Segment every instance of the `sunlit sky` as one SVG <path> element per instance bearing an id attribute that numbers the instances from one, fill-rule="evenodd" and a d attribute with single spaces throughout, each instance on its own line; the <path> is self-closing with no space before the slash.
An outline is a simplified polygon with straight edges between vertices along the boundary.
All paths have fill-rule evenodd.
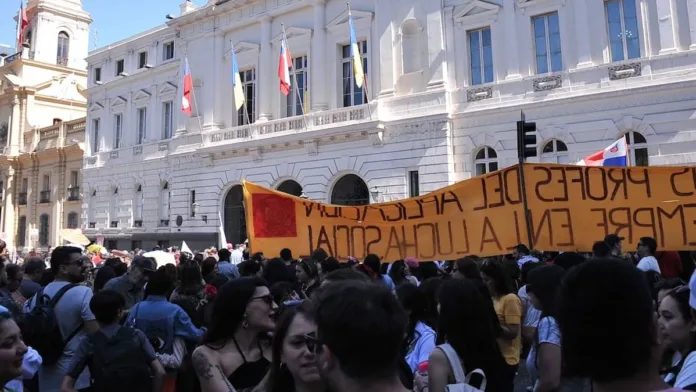
<path id="1" fill-rule="evenodd" d="M 97 47 L 101 47 L 157 26 L 165 22 L 165 15 L 171 13 L 178 16 L 179 6 L 185 0 L 83 0 L 83 7 L 90 13 L 93 20 L 90 33 L 90 51 Z M 0 46 L 8 45 L 14 48 L 16 37 L 16 23 L 14 19 L 20 7 L 20 0 L 0 0 Z M 193 3 L 200 4 L 205 3 L 205 0 L 198 0 Z"/>

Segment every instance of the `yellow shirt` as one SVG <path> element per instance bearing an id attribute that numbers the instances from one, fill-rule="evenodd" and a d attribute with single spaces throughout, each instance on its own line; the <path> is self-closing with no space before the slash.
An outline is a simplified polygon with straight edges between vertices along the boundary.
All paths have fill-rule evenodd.
<path id="1" fill-rule="evenodd" d="M 521 311 L 522 309 L 521 302 L 518 296 L 514 294 L 508 294 L 499 298 L 493 298 L 494 306 L 498 318 L 501 325 L 521 325 Z M 505 360 L 508 365 L 517 365 L 520 359 L 521 341 L 520 331 L 513 340 L 509 340 L 500 338 L 497 339 L 500 349 Z"/>

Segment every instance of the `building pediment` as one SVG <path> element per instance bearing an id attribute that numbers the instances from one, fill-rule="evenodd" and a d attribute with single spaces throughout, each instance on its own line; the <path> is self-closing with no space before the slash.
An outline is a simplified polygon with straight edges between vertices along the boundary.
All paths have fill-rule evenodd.
<path id="1" fill-rule="evenodd" d="M 102 110 L 104 107 L 103 105 L 97 102 L 95 102 L 91 104 L 90 105 L 88 110 L 91 112 L 94 112 Z"/>
<path id="2" fill-rule="evenodd" d="M 480 21 L 493 20 L 497 19 L 498 14 L 500 10 L 500 5 L 486 1 L 480 0 L 474 0 L 455 8 L 453 15 L 455 22 L 466 24 Z"/>
<path id="3" fill-rule="evenodd" d="M 325 26 L 328 29 L 333 29 L 339 27 L 343 27 L 347 28 L 348 20 L 349 15 L 348 10 L 345 10 L 331 21 Z M 369 12 L 355 10 L 351 10 L 351 16 L 352 14 L 354 24 L 357 24 L 361 22 L 366 22 L 371 23 L 373 17 L 373 13 Z"/>
<path id="4" fill-rule="evenodd" d="M 290 27 L 285 30 L 286 38 L 289 40 L 294 38 L 303 37 L 310 38 L 313 30 L 297 27 Z M 272 40 L 273 43 L 279 43 L 283 36 L 282 32 L 275 36 Z"/>
<path id="5" fill-rule="evenodd" d="M 160 86 L 158 92 L 160 96 L 167 95 L 176 94 L 177 90 L 177 86 L 170 82 L 166 82 Z"/>
<path id="6" fill-rule="evenodd" d="M 141 89 L 136 92 L 133 97 L 133 101 L 142 101 L 149 100 L 151 96 L 151 94 L 145 90 Z"/>
<path id="7" fill-rule="evenodd" d="M 111 100 L 111 108 L 115 108 L 123 106 L 127 103 L 127 100 L 119 95 Z"/>
<path id="8" fill-rule="evenodd" d="M 237 56 L 256 55 L 260 52 L 260 45 L 243 41 L 241 41 L 233 45 L 233 48 Z M 226 52 L 224 57 L 228 60 L 231 56 L 231 49 Z"/>

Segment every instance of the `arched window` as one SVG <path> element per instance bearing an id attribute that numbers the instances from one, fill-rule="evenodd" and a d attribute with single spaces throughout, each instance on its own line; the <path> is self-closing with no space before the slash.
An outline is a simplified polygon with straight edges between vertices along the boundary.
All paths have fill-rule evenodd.
<path id="1" fill-rule="evenodd" d="M 79 224 L 78 221 L 78 213 L 76 212 L 69 212 L 67 216 L 67 228 L 72 229 L 77 229 Z"/>
<path id="2" fill-rule="evenodd" d="M 347 174 L 338 180 L 334 185 L 331 196 L 331 204 L 340 205 L 348 205 L 352 206 L 359 205 L 365 205 L 370 204 L 370 194 L 367 185 L 359 176 L 352 174 Z"/>
<path id="3" fill-rule="evenodd" d="M 629 165 L 634 166 L 649 166 L 649 159 L 648 154 L 647 141 L 641 133 L 634 131 L 630 131 L 625 134 L 626 141 L 628 146 L 629 160 Z"/>
<path id="4" fill-rule="evenodd" d="M 161 204 L 160 211 L 160 226 L 169 226 L 170 206 L 170 191 L 168 182 L 163 182 L 160 193 L 160 200 Z"/>
<path id="5" fill-rule="evenodd" d="M 136 188 L 134 204 L 133 213 L 134 227 L 142 227 L 142 215 L 143 211 L 144 197 L 142 189 L 142 185 L 138 184 L 135 188 Z"/>
<path id="6" fill-rule="evenodd" d="M 303 189 L 301 185 L 297 182 L 293 180 L 286 180 L 280 184 L 277 188 L 278 191 L 299 197 L 303 194 Z"/>
<path id="7" fill-rule="evenodd" d="M 568 164 L 568 149 L 565 143 L 559 140 L 554 139 L 549 141 L 543 146 L 542 151 L 541 158 L 541 162 L 546 163 L 553 163 Z"/>
<path id="8" fill-rule="evenodd" d="M 475 157 L 475 175 L 477 176 L 485 174 L 494 171 L 498 170 L 497 154 L 493 148 L 486 146 L 478 151 Z"/>
<path id="9" fill-rule="evenodd" d="M 27 221 L 26 216 L 20 216 L 18 223 L 17 236 L 17 242 L 18 246 L 23 247 L 26 245 L 26 225 Z"/>
<path id="10" fill-rule="evenodd" d="M 23 39 L 23 45 L 26 45 L 30 47 L 31 50 L 32 40 L 32 32 L 33 31 L 29 30 L 25 33 L 24 41 Z"/>
<path id="11" fill-rule="evenodd" d="M 112 194 L 111 202 L 110 223 L 110 228 L 114 228 L 118 227 L 119 215 L 119 206 L 118 187 L 114 187 Z"/>
<path id="12" fill-rule="evenodd" d="M 66 66 L 68 65 L 69 52 L 70 40 L 69 36 L 66 32 L 62 31 L 58 34 L 57 53 L 57 65 Z"/>
<path id="13" fill-rule="evenodd" d="M 239 244 L 243 242 L 247 239 L 247 233 L 245 213 L 243 199 L 243 189 L 241 185 L 234 185 L 228 192 L 225 198 L 224 205 L 224 231 L 227 242 L 234 244 Z"/>
<path id="14" fill-rule="evenodd" d="M 48 246 L 49 242 L 49 235 L 50 231 L 49 220 L 50 219 L 48 214 L 41 214 L 39 221 L 39 246 Z"/>

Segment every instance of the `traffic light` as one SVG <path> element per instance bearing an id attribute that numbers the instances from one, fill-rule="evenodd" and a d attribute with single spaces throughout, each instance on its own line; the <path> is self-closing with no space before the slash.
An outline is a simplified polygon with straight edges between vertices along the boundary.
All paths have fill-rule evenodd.
<path id="1" fill-rule="evenodd" d="M 530 122 L 526 122 L 523 120 L 517 122 L 517 141 L 518 157 L 522 160 L 531 157 L 537 157 L 536 138 L 536 123 Z"/>

